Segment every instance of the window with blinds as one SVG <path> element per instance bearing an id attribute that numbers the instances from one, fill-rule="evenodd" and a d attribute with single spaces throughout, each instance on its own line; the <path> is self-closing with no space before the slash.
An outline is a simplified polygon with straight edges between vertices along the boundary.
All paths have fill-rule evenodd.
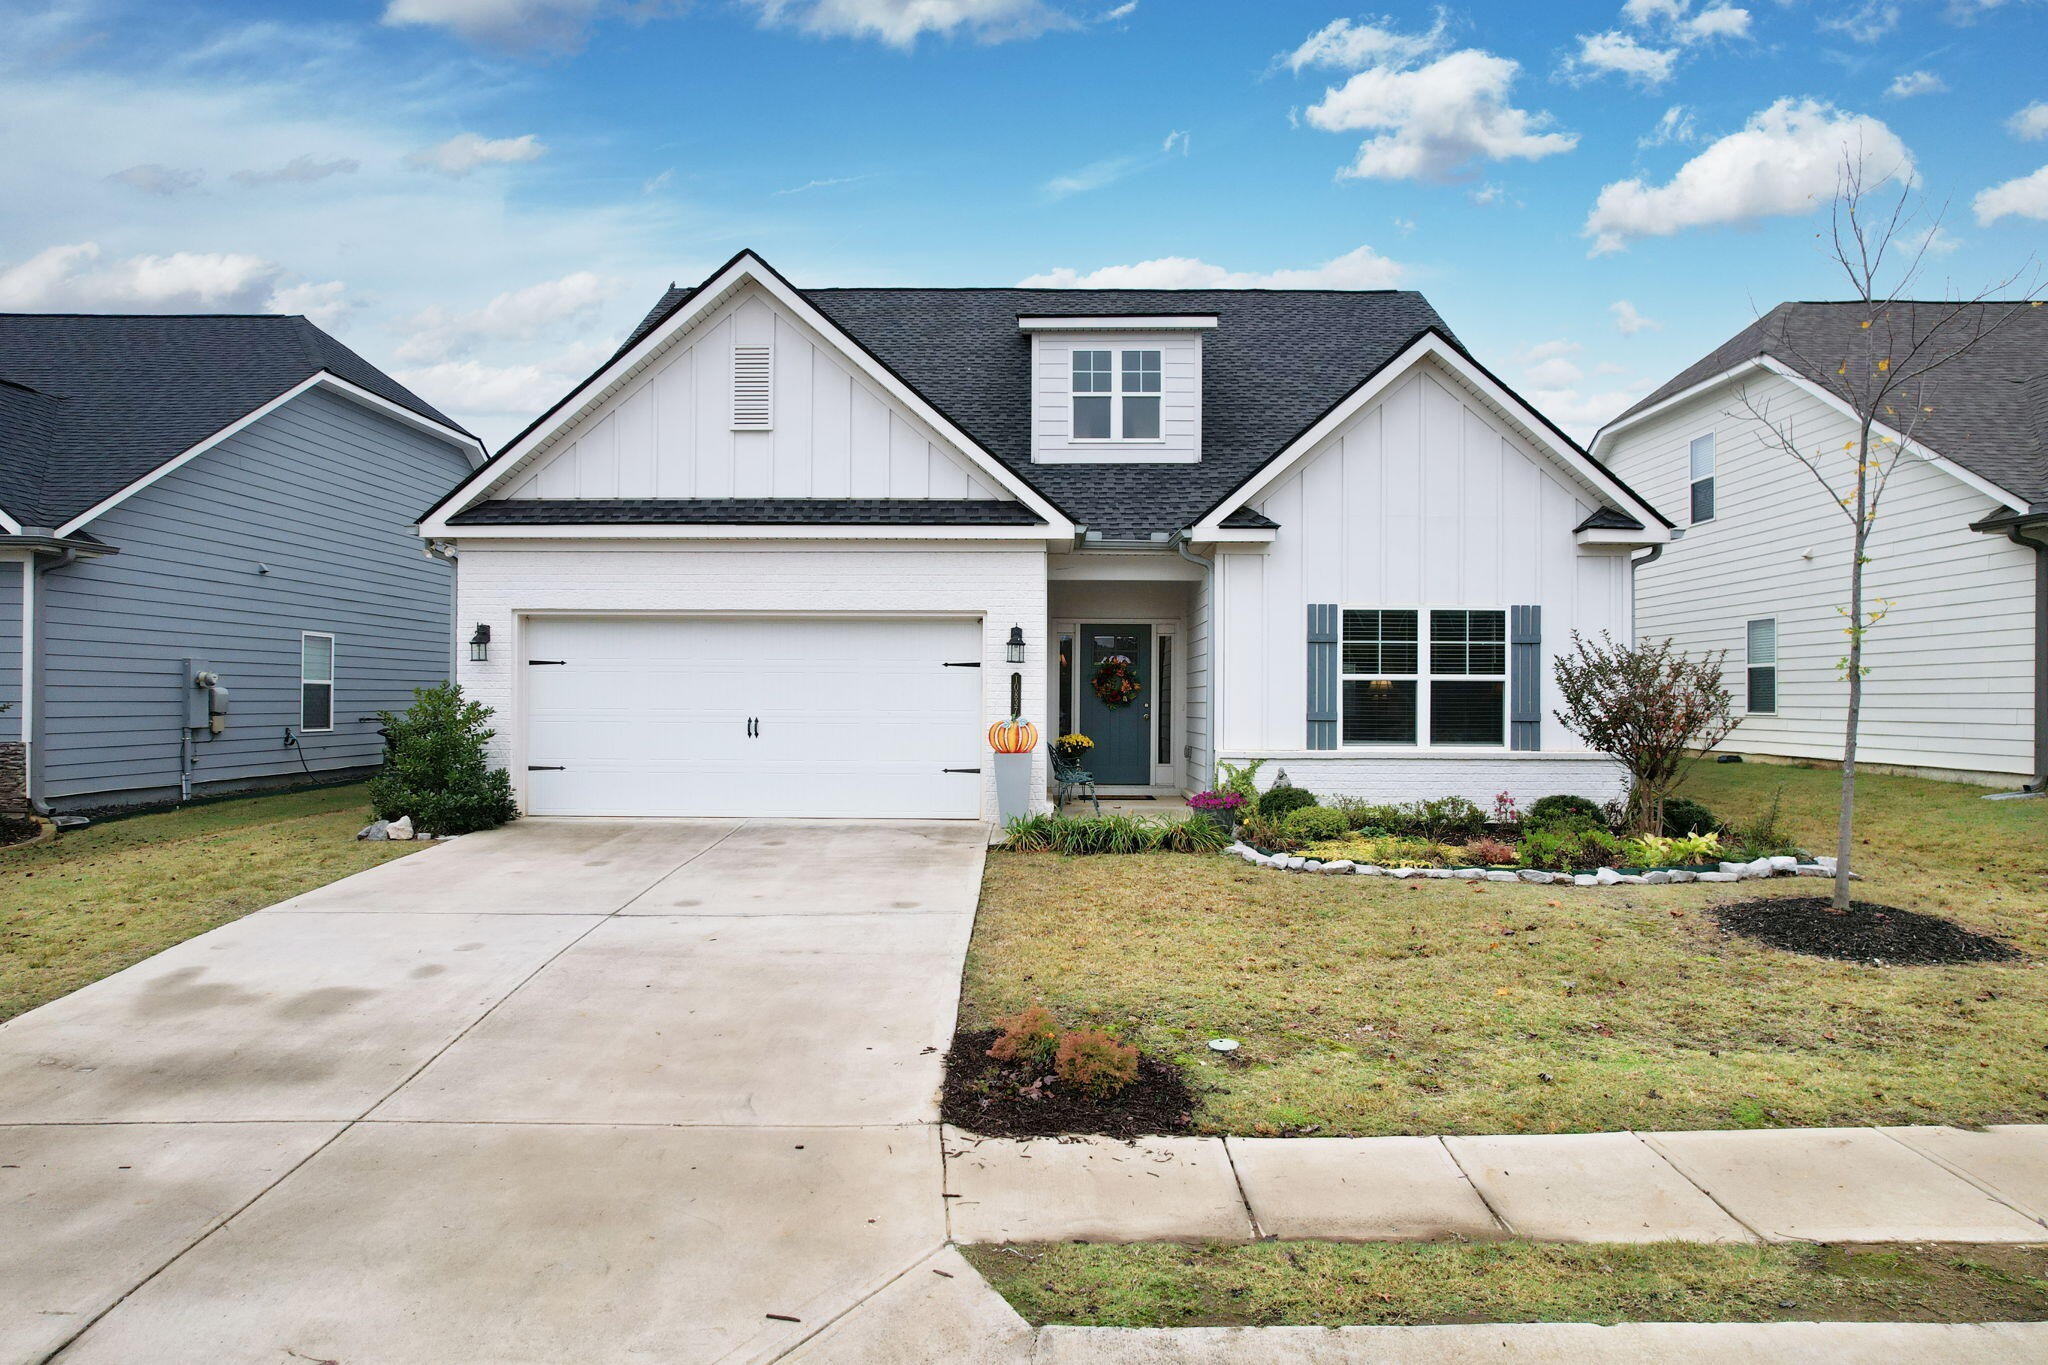
<path id="1" fill-rule="evenodd" d="M 1341 666 L 1341 740 L 1344 745 L 1414 745 L 1421 743 L 1448 746 L 1505 746 L 1507 730 L 1508 614 L 1502 609 L 1351 609 L 1342 611 Z"/>
<path id="2" fill-rule="evenodd" d="M 1777 712 L 1777 631 L 1775 618 L 1749 620 L 1746 630 L 1746 710 L 1749 714 L 1772 715 Z"/>

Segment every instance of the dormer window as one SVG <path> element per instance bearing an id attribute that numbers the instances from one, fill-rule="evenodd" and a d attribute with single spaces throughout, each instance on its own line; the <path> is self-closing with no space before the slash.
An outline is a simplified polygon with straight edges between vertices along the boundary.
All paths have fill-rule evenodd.
<path id="1" fill-rule="evenodd" d="M 1154 349 L 1077 349 L 1072 352 L 1073 438 L 1078 441 L 1119 440 L 1158 440 L 1161 435 L 1161 351 Z"/>

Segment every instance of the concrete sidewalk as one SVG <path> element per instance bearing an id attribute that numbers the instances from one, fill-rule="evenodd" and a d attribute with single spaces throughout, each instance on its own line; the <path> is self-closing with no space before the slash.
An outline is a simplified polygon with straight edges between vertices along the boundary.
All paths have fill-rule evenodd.
<path id="1" fill-rule="evenodd" d="M 1973 1132 L 1945 1127 L 1760 1130 L 1637 1134 L 1360 1139 L 1152 1138 L 1129 1144 L 1103 1139 L 989 1140 L 948 1128 L 944 1142 L 951 1236 L 958 1242 L 1312 1239 L 1363 1241 L 1519 1238 L 1568 1242 L 2048 1242 L 2048 1126 L 2003 1126 Z"/>

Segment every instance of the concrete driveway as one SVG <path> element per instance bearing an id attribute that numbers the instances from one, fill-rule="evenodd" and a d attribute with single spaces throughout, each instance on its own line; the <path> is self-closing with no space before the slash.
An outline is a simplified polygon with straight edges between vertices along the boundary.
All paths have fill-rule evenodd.
<path id="1" fill-rule="evenodd" d="M 523 1362 L 772 1359 L 933 1252 L 945 1239 L 936 1094 L 980 878 L 985 830 L 957 823 L 526 821 L 404 858 L 232 923 L 0 1027 L 0 1362 Z"/>

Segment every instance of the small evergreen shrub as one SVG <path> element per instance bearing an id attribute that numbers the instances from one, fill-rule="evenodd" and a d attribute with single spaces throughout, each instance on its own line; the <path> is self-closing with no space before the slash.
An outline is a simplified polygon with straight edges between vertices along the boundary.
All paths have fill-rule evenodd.
<path id="1" fill-rule="evenodd" d="M 1312 793 L 1290 784 L 1277 783 L 1260 796 L 1258 803 L 1258 813 L 1269 818 L 1280 818 L 1295 810 L 1316 805 L 1316 798 Z"/>
<path id="2" fill-rule="evenodd" d="M 416 830 L 437 835 L 463 834 L 493 828 L 515 818 L 517 811 L 507 770 L 488 766 L 487 747 L 495 732 L 485 724 L 493 712 L 482 704 L 464 699 L 459 687 L 452 682 L 415 690 L 413 704 L 405 713 L 379 712 L 378 720 L 389 736 L 384 764 L 369 786 L 370 801 L 377 818 L 391 820 L 410 815 Z"/>
<path id="3" fill-rule="evenodd" d="M 1138 1079 L 1139 1053 L 1136 1047 L 1124 1044 L 1099 1030 L 1082 1030 L 1065 1034 L 1059 1041 L 1054 1066 L 1056 1078 L 1097 1101 L 1108 1099 Z"/>
<path id="4" fill-rule="evenodd" d="M 1286 833 L 1282 820 L 1255 813 L 1240 817 L 1240 832 L 1245 842 L 1259 849 L 1270 852 L 1292 852 L 1300 847 L 1301 841 Z"/>
<path id="5" fill-rule="evenodd" d="M 1405 823 L 1400 832 L 1417 835 L 1433 842 L 1441 842 L 1454 838 L 1475 838 L 1486 831 L 1487 813 L 1468 799 L 1456 795 L 1436 799 L 1409 803 L 1403 810 Z"/>
<path id="6" fill-rule="evenodd" d="M 1366 802 L 1355 798 L 1341 798 L 1332 805 L 1343 813 L 1350 828 L 1363 833 L 1386 834 L 1397 832 L 1406 820 L 1401 806 L 1391 804 Z"/>
<path id="7" fill-rule="evenodd" d="M 1306 806 L 1289 812 L 1280 819 L 1281 830 L 1289 837 L 1306 842 L 1342 838 L 1349 829 L 1342 812 L 1317 806 Z"/>
<path id="8" fill-rule="evenodd" d="M 1571 794 L 1555 794 L 1542 797 L 1533 803 L 1524 817 L 1524 829 L 1559 823 L 1571 823 L 1577 818 L 1602 827 L 1607 823 L 1601 806 L 1588 798 Z"/>
<path id="9" fill-rule="evenodd" d="M 1053 1061 L 1058 1047 L 1059 1033 L 1055 1019 L 1042 1005 L 1032 1005 L 1014 1015 L 996 1019 L 999 1035 L 986 1054 L 995 1060 L 1018 1063 L 1043 1069 Z"/>
<path id="10" fill-rule="evenodd" d="M 1469 865 L 1470 860 L 1463 849 L 1418 838 L 1399 836 L 1368 837 L 1355 833 L 1341 838 L 1309 844 L 1300 850 L 1305 855 L 1324 861 L 1349 860 L 1355 863 L 1385 867 L 1439 867 Z"/>
<path id="11" fill-rule="evenodd" d="M 1572 822 L 1559 821 L 1527 830 L 1520 841 L 1518 862 L 1523 866 L 1554 871 L 1575 872 L 1616 863 L 1623 854 L 1622 842 L 1609 832 L 1580 819 Z"/>
<path id="12" fill-rule="evenodd" d="M 1678 836 L 1719 832 L 1723 827 L 1721 821 L 1707 808 L 1699 803 L 1686 798 L 1672 797 L 1663 802 L 1663 822 L 1662 833 L 1666 836 Z"/>

